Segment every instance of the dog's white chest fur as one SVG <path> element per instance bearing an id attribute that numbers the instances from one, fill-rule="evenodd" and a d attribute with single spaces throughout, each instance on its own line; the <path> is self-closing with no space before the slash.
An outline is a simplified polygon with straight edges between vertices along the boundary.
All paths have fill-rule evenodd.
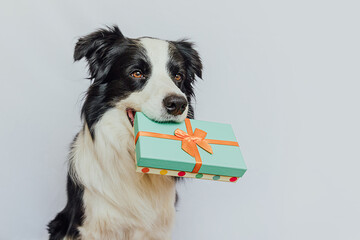
<path id="1" fill-rule="evenodd" d="M 93 140 L 87 127 L 80 132 L 74 145 L 71 164 L 74 170 L 73 176 L 84 186 L 84 195 L 83 199 L 84 209 L 84 225 L 79 229 L 82 239 L 171 239 L 171 232 L 175 211 L 174 207 L 175 199 L 175 184 L 173 179 L 169 177 L 135 173 L 134 137 L 125 112 L 115 108 L 106 112 L 95 128 L 95 139 Z"/>

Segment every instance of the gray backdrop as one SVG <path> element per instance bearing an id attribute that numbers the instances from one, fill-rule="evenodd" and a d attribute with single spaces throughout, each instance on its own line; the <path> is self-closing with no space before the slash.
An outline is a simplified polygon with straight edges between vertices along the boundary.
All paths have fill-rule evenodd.
<path id="1" fill-rule="evenodd" d="M 80 126 L 79 112 L 84 92 L 89 85 L 84 62 L 74 64 L 72 58 L 73 48 L 77 38 L 107 24 L 117 24 L 126 36 L 137 37 L 145 35 L 174 40 L 187 36 L 196 43 L 204 63 L 204 80 L 197 83 L 196 119 L 232 123 L 249 170 L 237 184 L 198 180 L 189 180 L 179 186 L 180 199 L 173 239 L 243 239 L 248 240 L 287 239 L 360 239 L 359 224 L 360 207 L 359 178 L 360 157 L 359 70 L 360 58 L 359 1 L 304 0 L 294 1 L 279 0 L 225 1 L 34 1 L 1 1 L 0 7 L 0 75 L 0 124 L 0 240 L 17 240 L 46 239 L 45 225 L 65 204 L 66 157 L 69 143 Z"/>

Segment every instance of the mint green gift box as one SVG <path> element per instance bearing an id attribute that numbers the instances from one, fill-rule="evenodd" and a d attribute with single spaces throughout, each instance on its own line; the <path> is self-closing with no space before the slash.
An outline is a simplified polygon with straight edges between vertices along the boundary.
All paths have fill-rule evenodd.
<path id="1" fill-rule="evenodd" d="M 142 112 L 137 112 L 134 121 L 134 133 L 136 137 L 136 171 L 139 172 L 175 176 L 224 181 L 235 182 L 245 173 L 247 169 L 240 150 L 239 146 L 235 146 L 218 144 L 210 144 L 213 152 L 212 154 L 197 146 L 200 156 L 202 164 L 198 172 L 193 172 L 196 163 L 195 158 L 182 149 L 182 141 L 157 137 L 147 136 L 141 134 L 145 132 L 164 134 L 174 136 L 175 129 L 180 129 L 187 133 L 185 122 L 164 122 L 160 123 L 147 118 Z M 209 139 L 222 140 L 236 142 L 236 138 L 231 127 L 231 125 L 197 120 L 190 120 L 191 125 L 193 132 L 197 128 L 207 133 L 205 139 Z"/>

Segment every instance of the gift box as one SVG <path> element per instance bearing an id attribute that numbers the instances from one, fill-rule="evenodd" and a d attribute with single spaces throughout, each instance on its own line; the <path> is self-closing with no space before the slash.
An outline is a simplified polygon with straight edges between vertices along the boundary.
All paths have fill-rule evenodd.
<path id="1" fill-rule="evenodd" d="M 227 124 L 188 119 L 183 122 L 156 122 L 148 118 L 142 112 L 137 112 L 134 121 L 134 128 L 136 151 L 136 171 L 138 172 L 171 176 L 186 177 L 231 182 L 236 182 L 247 170 L 245 163 L 231 126 Z"/>

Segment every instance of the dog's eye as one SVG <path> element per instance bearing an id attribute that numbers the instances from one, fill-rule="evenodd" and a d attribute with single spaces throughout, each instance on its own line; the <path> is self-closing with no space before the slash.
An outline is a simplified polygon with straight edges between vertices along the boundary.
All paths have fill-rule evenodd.
<path id="1" fill-rule="evenodd" d="M 135 78 L 140 79 L 140 78 L 144 78 L 144 76 L 141 71 L 137 70 L 137 71 L 132 72 L 130 75 Z"/>
<path id="2" fill-rule="evenodd" d="M 182 76 L 180 74 L 176 74 L 174 78 L 176 81 L 181 81 L 182 80 Z"/>

